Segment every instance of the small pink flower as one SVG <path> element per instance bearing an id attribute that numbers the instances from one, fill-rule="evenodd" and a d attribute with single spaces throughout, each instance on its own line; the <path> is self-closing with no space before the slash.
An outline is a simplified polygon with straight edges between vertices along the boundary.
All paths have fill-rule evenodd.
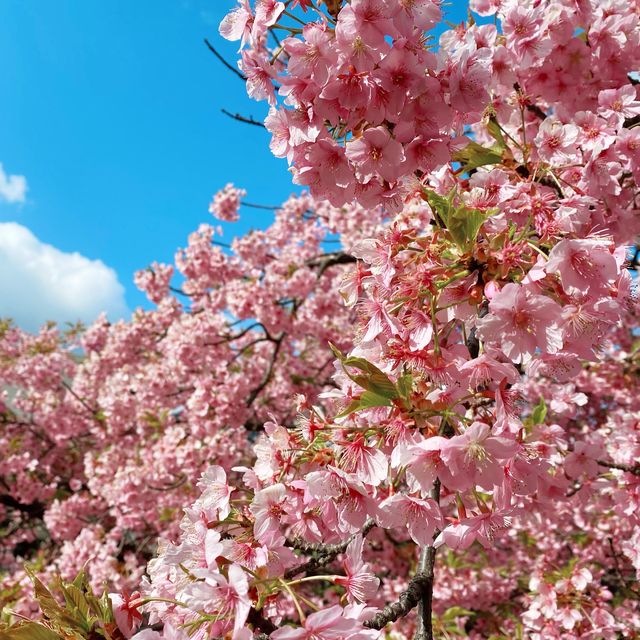
<path id="1" fill-rule="evenodd" d="M 216 193 L 209 207 L 209 212 L 217 218 L 224 221 L 233 222 L 238 220 L 238 212 L 242 199 L 246 194 L 245 190 L 236 188 L 233 184 L 229 183 L 221 190 Z"/>
<path id="2" fill-rule="evenodd" d="M 344 587 L 347 593 L 347 600 L 352 604 L 355 602 L 365 603 L 373 598 L 377 592 L 380 581 L 370 570 L 368 565 L 364 563 L 362 558 L 363 550 L 363 539 L 361 535 L 358 535 L 348 544 L 343 565 L 347 577 L 339 577 L 335 578 L 334 582 Z"/>
<path id="3" fill-rule="evenodd" d="M 562 346 L 562 338 L 559 326 L 562 310 L 560 306 L 548 297 L 535 294 L 524 286 L 514 283 L 510 283 L 494 296 L 489 305 L 490 313 L 477 321 L 477 335 L 497 347 L 514 363 L 520 363 L 530 358 L 538 349 L 544 353 L 556 353 Z"/>
<path id="4" fill-rule="evenodd" d="M 340 467 L 348 473 L 352 473 L 360 480 L 366 484 L 378 486 L 387 478 L 388 466 L 387 458 L 384 453 L 375 447 L 367 445 L 365 439 L 361 436 L 350 442 L 343 442 L 340 457 Z"/>
<path id="5" fill-rule="evenodd" d="M 512 438 L 492 435 L 489 425 L 479 422 L 473 422 L 462 435 L 451 437 L 442 449 L 441 456 L 446 466 L 447 476 L 443 478 L 443 482 L 449 487 L 461 490 L 477 485 L 490 490 L 495 486 L 500 486 L 504 479 L 504 463 L 514 457 L 518 449 L 518 445 Z"/>
<path id="6" fill-rule="evenodd" d="M 218 519 L 223 520 L 230 514 L 230 495 L 232 490 L 227 483 L 226 473 L 222 467 L 216 465 L 208 468 L 202 475 L 197 485 L 202 492 L 199 502 L 207 513 L 212 510 L 216 512 Z"/>
<path id="7" fill-rule="evenodd" d="M 421 499 L 408 496 L 404 494 L 396 494 L 383 501 L 380 505 L 380 513 L 378 517 L 381 525 L 386 528 L 406 527 L 412 539 L 419 545 L 428 545 L 432 544 L 435 531 L 443 527 L 443 518 L 437 503 L 431 499 Z"/>
<path id="8" fill-rule="evenodd" d="M 293 628 L 289 626 L 283 626 L 271 634 L 271 640 L 344 640 L 348 638 L 358 638 L 357 631 L 364 631 L 362 624 L 358 619 L 344 617 L 345 610 L 337 605 L 321 610 L 307 617 L 302 628 Z"/>
<path id="9" fill-rule="evenodd" d="M 554 246 L 549 255 L 549 260 L 545 268 L 548 273 L 558 273 L 564 289 L 569 293 L 588 292 L 593 295 L 600 294 L 608 289 L 614 279 L 618 276 L 619 268 L 617 263 L 607 244 L 599 240 L 579 239 L 564 239 Z"/>
<path id="10" fill-rule="evenodd" d="M 283 484 L 278 483 L 261 490 L 256 493 L 250 507 L 251 513 L 255 516 L 254 532 L 255 538 L 259 541 L 267 545 L 271 544 L 280 537 L 280 525 L 284 511 L 284 505 L 286 501 L 287 491 Z"/>
<path id="11" fill-rule="evenodd" d="M 204 581 L 193 582 L 185 588 L 183 597 L 186 604 L 194 609 L 214 616 L 220 620 L 220 631 L 232 628 L 236 633 L 244 626 L 251 607 L 251 602 L 248 596 L 249 584 L 245 573 L 240 566 L 233 564 L 228 567 L 228 579 L 218 573 L 208 573 Z"/>
<path id="12" fill-rule="evenodd" d="M 599 109 L 599 113 L 609 120 L 615 125 L 620 127 L 626 118 L 631 118 L 640 113 L 640 103 L 637 99 L 636 88 L 630 84 L 617 89 L 609 89 L 601 91 L 598 97 Z"/>
<path id="13" fill-rule="evenodd" d="M 228 40 L 241 40 L 240 48 L 243 48 L 251 33 L 254 19 L 248 0 L 241 0 L 240 5 L 228 13 L 223 19 L 219 27 L 219 32 L 221 36 Z"/>
<path id="14" fill-rule="evenodd" d="M 534 141 L 539 155 L 541 159 L 553 164 L 564 164 L 568 161 L 577 153 L 576 142 L 578 138 L 578 128 L 572 124 L 563 125 L 559 120 L 549 117 L 541 124 L 537 135 Z"/>
<path id="15" fill-rule="evenodd" d="M 126 638 L 131 638 L 136 629 L 141 625 L 143 615 L 139 610 L 142 600 L 140 593 L 136 591 L 130 595 L 125 592 L 121 594 L 115 593 L 108 594 L 111 601 L 115 621 L 119 629 Z"/>
<path id="16" fill-rule="evenodd" d="M 583 442 L 576 442 L 573 451 L 569 453 L 565 459 L 564 464 L 565 471 L 568 477 L 573 478 L 578 478 L 585 474 L 589 477 L 594 477 L 598 474 L 599 468 L 597 461 L 598 456 L 602 454 L 602 448 L 597 445 L 590 444 Z"/>
<path id="17" fill-rule="evenodd" d="M 356 168 L 356 173 L 363 182 L 367 182 L 374 177 L 379 176 L 390 182 L 395 181 L 403 170 L 401 166 L 405 159 L 404 152 L 401 144 L 393 139 L 386 127 L 368 128 L 361 137 L 348 143 L 346 155 Z"/>

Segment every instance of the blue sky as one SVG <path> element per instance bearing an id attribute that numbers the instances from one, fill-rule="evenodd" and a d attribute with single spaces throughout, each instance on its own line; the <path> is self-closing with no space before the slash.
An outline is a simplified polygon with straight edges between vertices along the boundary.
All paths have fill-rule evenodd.
<path id="1" fill-rule="evenodd" d="M 2 0 L 0 7 L 0 57 L 4 62 L 0 82 L 0 160 L 7 175 L 25 175 L 28 185 L 25 203 L 10 203 L 0 197 L 0 222 L 16 222 L 61 252 L 76 252 L 113 268 L 124 288 L 129 310 L 146 303 L 131 281 L 134 272 L 155 260 L 171 262 L 176 249 L 200 223 L 212 221 L 206 209 L 212 194 L 230 181 L 249 190 L 247 200 L 276 205 L 294 190 L 284 161 L 272 157 L 268 148 L 268 133 L 230 120 L 220 112 L 221 107 L 263 119 L 267 105 L 246 98 L 243 83 L 221 66 L 202 43 L 206 36 L 231 60 L 235 60 L 236 43 L 227 43 L 217 35 L 217 24 L 235 2 L 231 0 L 61 0 Z M 226 226 L 227 237 L 269 224 L 270 213 L 245 208 L 241 223 Z M 0 316 L 38 302 L 31 294 L 32 300 L 17 300 L 9 307 L 0 300 Z M 464 19 L 467 3 L 456 1 L 447 13 L 453 22 Z"/>

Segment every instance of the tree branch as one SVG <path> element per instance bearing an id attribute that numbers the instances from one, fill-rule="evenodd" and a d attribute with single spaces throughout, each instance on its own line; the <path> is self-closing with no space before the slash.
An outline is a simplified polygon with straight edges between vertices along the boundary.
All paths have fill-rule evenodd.
<path id="1" fill-rule="evenodd" d="M 612 469 L 620 470 L 626 472 L 631 473 L 635 475 L 640 476 L 640 465 L 636 465 L 634 466 L 605 461 L 603 460 L 598 460 L 597 463 L 602 466 Z"/>
<path id="2" fill-rule="evenodd" d="M 473 359 L 477 358 L 479 354 L 480 344 L 479 340 L 476 334 L 476 327 L 473 327 L 470 332 L 468 338 L 467 336 L 466 345 L 469 351 L 471 358 Z M 489 311 L 488 307 L 488 303 L 486 301 L 482 303 L 478 312 L 478 318 L 481 318 L 487 315 Z"/>
<path id="3" fill-rule="evenodd" d="M 426 581 L 422 591 L 420 600 L 418 604 L 418 622 L 417 629 L 414 640 L 433 640 L 432 613 L 434 570 L 436 550 L 433 543 L 422 549 L 418 570 L 418 573 L 426 577 Z M 439 504 L 440 496 L 440 481 L 437 477 L 429 494 L 429 497 Z"/>
<path id="4" fill-rule="evenodd" d="M 308 543 L 299 540 L 295 540 L 290 543 L 292 547 L 307 553 L 319 553 L 318 557 L 309 560 L 286 571 L 284 575 L 285 580 L 290 579 L 301 573 L 305 573 L 311 571 L 324 567 L 334 560 L 339 555 L 345 552 L 349 544 L 359 533 L 351 535 L 345 542 L 329 545 L 312 543 Z M 376 525 L 374 520 L 368 519 L 360 533 L 365 537 Z"/>
<path id="5" fill-rule="evenodd" d="M 432 587 L 433 578 L 423 573 L 416 573 L 410 581 L 406 590 L 401 593 L 397 601 L 391 604 L 387 605 L 370 620 L 363 623 L 368 628 L 379 630 L 385 627 L 388 623 L 393 622 L 407 615 L 411 610 L 417 606 L 421 599 L 424 591 Z"/>
<path id="6" fill-rule="evenodd" d="M 248 117 L 243 116 L 237 113 L 233 114 L 225 109 L 221 109 L 222 113 L 226 115 L 231 118 L 244 123 L 264 128 L 266 128 L 262 122 L 257 121 L 250 116 Z"/>
<path id="7" fill-rule="evenodd" d="M 282 333 L 280 337 L 276 339 L 272 339 L 275 344 L 275 347 L 266 373 L 260 384 L 250 392 L 246 402 L 246 406 L 250 407 L 264 388 L 268 385 L 271 380 L 276 361 L 284 338 L 286 334 Z"/>
<path id="8" fill-rule="evenodd" d="M 262 636 L 262 634 L 266 634 L 263 636 L 268 639 L 268 635 L 278 628 L 269 620 L 263 617 L 261 613 L 253 607 L 252 607 L 247 618 L 247 622 L 253 625 L 254 628 L 262 632 L 258 637 Z"/>
<path id="9" fill-rule="evenodd" d="M 208 48 L 216 57 L 221 63 L 242 80 L 245 81 L 247 80 L 246 76 L 238 69 L 232 65 L 213 47 L 209 41 L 205 37 L 204 42 Z"/>
<path id="10" fill-rule="evenodd" d="M 245 201 L 241 201 L 241 205 L 246 207 L 258 209 L 271 210 L 276 211 L 280 209 L 282 208 L 279 206 L 268 205 L 264 205 L 252 203 Z"/>

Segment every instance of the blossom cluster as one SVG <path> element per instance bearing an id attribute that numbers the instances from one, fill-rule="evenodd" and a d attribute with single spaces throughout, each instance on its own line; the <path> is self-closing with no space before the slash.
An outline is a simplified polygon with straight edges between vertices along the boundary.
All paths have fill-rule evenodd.
<path id="1" fill-rule="evenodd" d="M 243 0 L 221 25 L 222 36 L 241 41 L 241 67 L 251 96 L 269 100 L 273 152 L 290 160 L 295 181 L 312 191 L 287 202 L 271 229 L 234 242 L 235 259 L 214 245 L 214 230 L 204 226 L 177 259 L 191 307 L 187 312 L 166 291 L 171 273 L 164 266 L 139 279 L 160 311 L 141 316 L 156 329 L 149 336 L 134 322 L 136 356 L 124 361 L 106 349 L 112 329 L 90 330 L 83 340 L 109 374 L 75 373 L 75 366 L 52 347 L 63 378 L 73 377 L 71 401 L 100 407 L 93 433 L 105 428 L 122 438 L 139 409 L 166 407 L 167 415 L 140 434 L 154 443 L 131 454 L 114 447 L 95 460 L 86 454 L 82 479 L 118 519 L 112 531 L 140 527 L 158 503 L 139 489 L 131 501 L 104 492 L 116 468 L 129 480 L 132 468 L 183 470 L 195 483 L 181 522 L 165 530 L 136 592 L 111 597 L 121 634 L 140 640 L 403 638 L 633 638 L 640 623 L 637 582 L 640 571 L 640 407 L 634 388 L 640 368 L 638 301 L 627 255 L 639 232 L 640 106 L 633 66 L 640 57 L 640 17 L 636 5 L 618 0 L 474 0 L 470 6 L 480 16 L 495 16 L 495 24 L 470 21 L 440 35 L 438 51 L 430 50 L 428 32 L 441 18 L 441 4 L 432 0 L 258 1 Z M 241 194 L 230 186 L 215 200 L 218 216 L 232 220 Z M 16 387 L 48 383 L 51 366 L 10 382 Z M 340 234 L 344 251 L 321 255 L 326 230 Z M 141 349 L 148 372 L 136 386 L 137 367 Z M 270 48 L 268 37 L 281 29 L 291 35 Z M 67 508 L 86 517 L 82 502 L 69 498 Z M 231 341 L 228 315 L 256 326 L 237 324 Z M 157 400 L 157 389 L 176 403 L 172 409 Z M 32 462 L 20 446 L 14 463 Z M 268 387 L 270 393 L 259 408 L 255 398 Z M 167 492 L 176 511 L 181 495 Z M 128 460 L 103 468 L 104 459 Z"/>
<path id="2" fill-rule="evenodd" d="M 25 614 L 33 605 L 29 580 L 21 565 L 27 560 L 44 578 L 57 572 L 70 579 L 87 564 L 94 588 L 135 588 L 154 550 L 158 535 L 176 536 L 183 506 L 199 494 L 195 480 L 213 460 L 227 469 L 245 460 L 248 440 L 271 415 L 286 422 L 291 413 L 290 398 L 301 392 L 314 399 L 328 384 L 332 358 L 328 340 L 348 349 L 353 312 L 345 308 L 336 292 L 347 265 L 340 242 L 327 253 L 324 243 L 329 234 L 341 234 L 346 243 L 373 232 L 378 223 L 372 214 L 352 206 L 348 218 L 332 207 L 303 195 L 289 198 L 276 213 L 273 225 L 224 245 L 215 227 L 202 224 L 176 256 L 176 266 L 156 263 L 136 274 L 136 282 L 154 304 L 149 311 L 137 310 L 130 321 L 109 324 L 103 317 L 87 328 L 66 331 L 49 325 L 33 336 L 6 322 L 0 326 L 0 540 L 1 603 Z M 228 201 L 228 186 L 213 201 Z"/>

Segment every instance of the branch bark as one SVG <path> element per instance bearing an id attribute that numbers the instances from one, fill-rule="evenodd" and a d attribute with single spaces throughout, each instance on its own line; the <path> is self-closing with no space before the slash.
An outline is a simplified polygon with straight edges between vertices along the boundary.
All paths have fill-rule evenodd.
<path id="1" fill-rule="evenodd" d="M 295 540 L 290 543 L 292 547 L 307 553 L 319 553 L 318 557 L 309 560 L 286 571 L 284 575 L 285 580 L 291 579 L 297 575 L 318 569 L 324 567 L 334 560 L 338 555 L 345 552 L 349 544 L 358 534 L 356 533 L 343 542 L 331 545 L 315 544 L 311 544 Z M 361 532 L 360 532 L 364 538 L 376 525 L 374 520 L 368 519 Z"/>
<path id="2" fill-rule="evenodd" d="M 426 577 L 426 581 L 422 591 L 420 600 L 418 604 L 418 622 L 415 640 L 433 640 L 432 611 L 434 572 L 436 549 L 432 544 L 422 549 L 419 565 L 418 572 Z M 430 492 L 429 497 L 439 504 L 441 487 L 439 479 L 436 479 Z"/>
<path id="3" fill-rule="evenodd" d="M 247 77 L 236 68 L 232 65 L 212 46 L 208 39 L 204 40 L 206 46 L 223 65 L 233 73 L 238 76 L 241 80 L 246 81 Z"/>
<path id="4" fill-rule="evenodd" d="M 256 126 L 263 128 L 266 128 L 264 124 L 254 119 L 250 116 L 246 117 L 239 114 L 238 113 L 234 114 L 230 112 L 225 109 L 221 109 L 222 113 L 226 115 L 231 118 L 244 123 Z"/>
<path id="5" fill-rule="evenodd" d="M 635 475 L 640 476 L 640 465 L 636 465 L 634 466 L 605 461 L 603 460 L 597 460 L 598 464 L 607 468 L 612 469 L 620 470 L 626 472 L 631 473 Z"/>

